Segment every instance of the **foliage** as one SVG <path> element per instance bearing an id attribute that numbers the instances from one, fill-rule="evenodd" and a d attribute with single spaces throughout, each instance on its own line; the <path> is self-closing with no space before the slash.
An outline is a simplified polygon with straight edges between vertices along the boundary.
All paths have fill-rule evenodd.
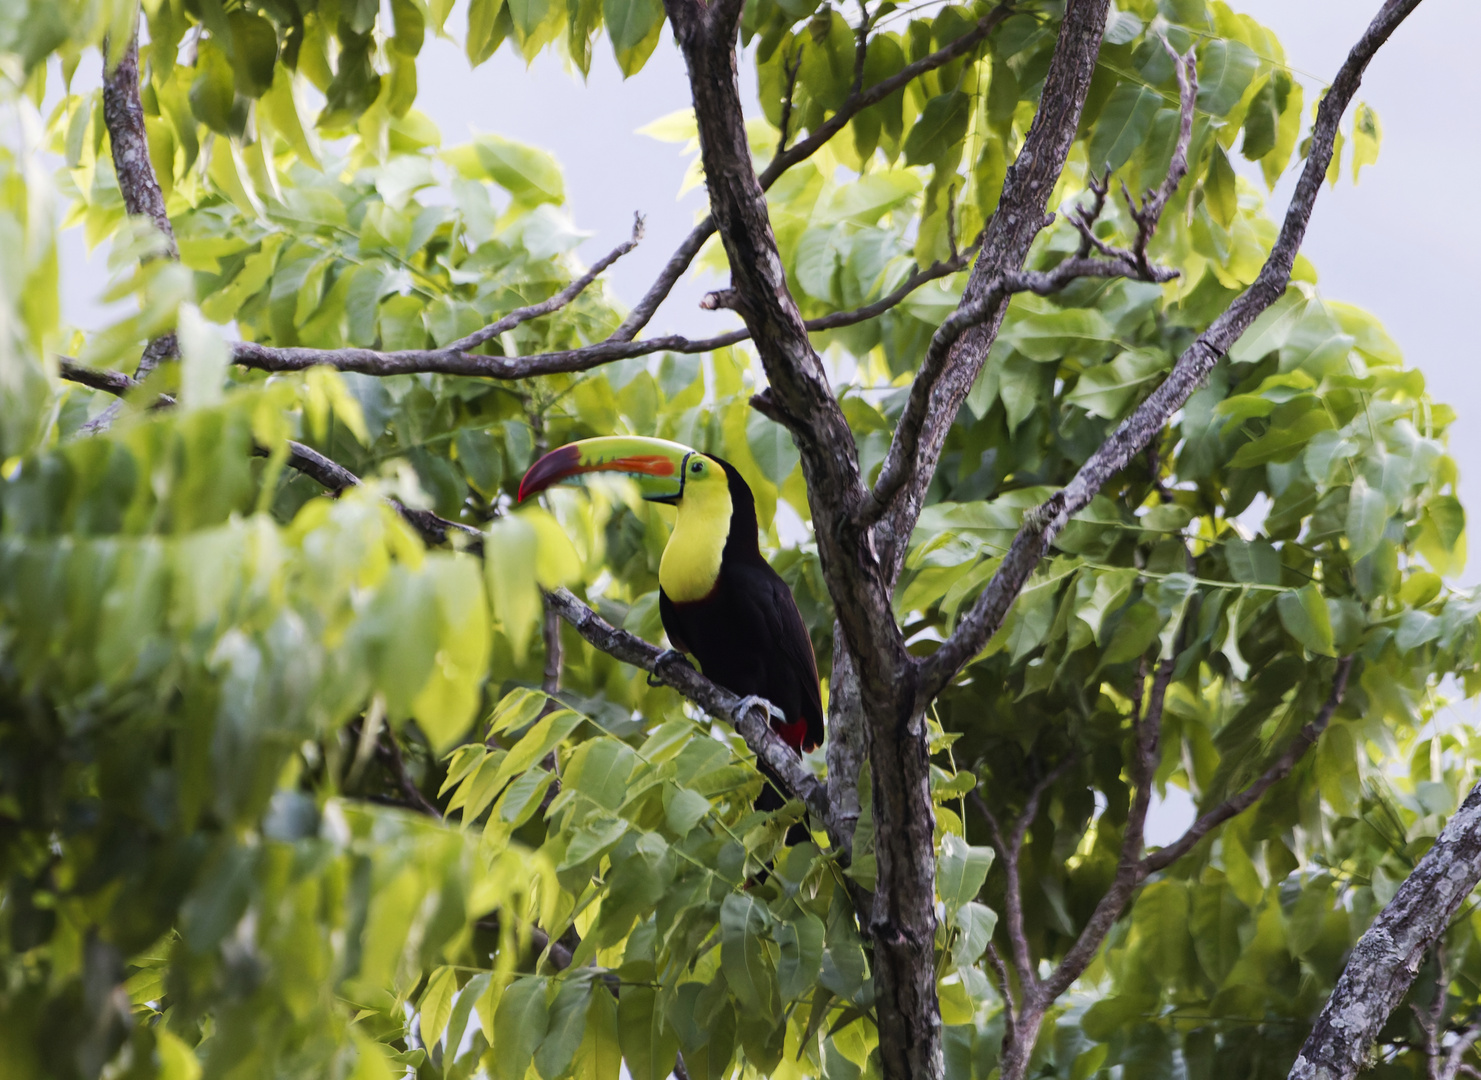
<path id="1" fill-rule="evenodd" d="M 66 89 L 43 121 L 45 86 L 127 35 L 132 5 L 29 5 L 0 16 L 3 94 L 21 142 L 0 154 L 0 314 L 0 665 L 1 1075 L 471 1077 L 667 1077 L 679 1052 L 690 1075 L 860 1076 L 875 1070 L 870 961 L 848 888 L 873 885 L 867 812 L 847 868 L 825 844 L 782 844 L 800 809 L 752 810 L 761 779 L 740 739 L 564 630 L 559 694 L 546 698 L 539 585 L 571 584 L 614 623 L 656 642 L 661 514 L 618 482 L 516 511 L 510 494 L 537 449 L 616 430 L 671 438 L 721 453 L 750 479 L 772 560 L 792 586 L 827 672 L 833 614 L 812 543 L 780 548 L 778 502 L 809 521 L 807 493 L 791 440 L 747 404 L 758 383 L 746 348 L 643 357 L 517 383 L 429 374 L 269 376 L 228 365 L 221 326 L 272 346 L 439 347 L 564 288 L 579 273 L 559 169 L 547 153 L 493 136 L 450 148 L 415 105 L 417 52 L 449 19 L 446 0 L 145 1 L 144 122 L 182 260 L 148 259 L 159 239 L 125 217 L 99 95 Z M 1433 725 L 1446 676 L 1481 690 L 1480 600 L 1444 583 L 1464 562 L 1464 519 L 1444 435 L 1452 420 L 1371 315 L 1323 296 L 1304 261 L 1296 284 L 1249 332 L 1158 441 L 1065 530 L 1000 633 L 935 706 L 939 985 L 951 1077 L 990 1076 L 999 1052 L 1003 1003 L 983 954 L 1003 936 L 1004 879 L 967 792 L 1011 816 L 1039 778 L 1063 763 L 1023 848 L 1027 940 L 1035 963 L 1063 957 L 1111 880 L 1127 818 L 1131 718 L 1150 663 L 1173 662 L 1156 782 L 1211 808 L 1257 776 L 1328 697 L 1338 656 L 1358 659 L 1334 723 L 1286 781 L 1151 882 L 1047 1026 L 1035 1059 L 1047 1076 L 1281 1076 L 1354 941 L 1475 778 L 1473 732 Z M 1258 270 L 1275 236 L 1257 188 L 1230 165 L 1239 153 L 1272 185 L 1298 153 L 1306 105 L 1272 34 L 1220 3 L 1130 0 L 1114 13 L 1058 204 L 1107 167 L 1138 191 L 1165 176 L 1176 130 L 1177 83 L 1157 35 L 1198 50 L 1200 86 L 1189 173 L 1150 249 L 1182 275 L 1167 286 L 1086 280 L 1052 297 L 1019 296 L 953 432 L 895 598 L 914 651 L 933 650 L 995 568 L 1024 511 L 1063 483 Z M 871 304 L 978 234 L 1028 127 L 1056 35 L 1056 4 L 1025 4 L 980 44 L 869 108 L 769 191 L 777 244 L 805 317 Z M 856 35 L 841 11 L 794 0 L 754 0 L 744 18 L 766 120 L 751 133 L 758 162 L 824 122 L 851 92 Z M 838 387 L 867 474 L 879 467 L 929 335 L 957 303 L 965 274 L 954 274 L 868 321 L 815 336 L 847 375 Z M 658 42 L 664 12 L 653 0 L 471 0 L 464 41 L 470 61 L 557 47 L 584 72 L 603 26 L 624 72 L 635 75 Z M 136 299 L 132 315 L 86 338 L 60 326 L 53 195 L 92 244 L 111 243 L 115 297 Z M 866 87 L 968 33 L 988 8 L 883 6 L 865 52 Z M 58 379 L 55 353 L 130 371 L 146 340 L 178 327 L 184 355 L 151 375 L 110 430 L 88 433 L 107 396 Z M 490 340 L 483 351 L 521 357 L 602 339 L 622 314 L 595 284 L 569 305 Z M 371 482 L 334 500 L 284 464 L 288 437 L 305 442 Z M 483 551 L 427 550 L 388 497 L 483 530 Z M 1451 933 L 1455 1015 L 1481 997 L 1480 923 L 1469 913 Z M 1365 108 L 1350 139 L 1352 175 L 1376 157 L 1379 124 Z M 1080 240 L 1064 226 L 1043 233 L 1030 264 L 1051 268 Z M 1396 1021 L 1389 1074 L 1419 1075 L 1424 1063 Z M 1132 219 L 1110 204 L 1097 229 L 1107 241 L 1136 235 Z M 690 139 L 693 119 L 680 112 L 656 131 Z M 63 161 L 54 183 L 43 173 L 42 147 Z"/>

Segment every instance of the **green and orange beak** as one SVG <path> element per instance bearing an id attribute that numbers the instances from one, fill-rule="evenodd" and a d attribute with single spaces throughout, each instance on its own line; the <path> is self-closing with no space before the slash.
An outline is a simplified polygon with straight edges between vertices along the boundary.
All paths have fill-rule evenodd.
<path id="1" fill-rule="evenodd" d="M 662 439 L 631 436 L 608 436 L 577 441 L 550 451 L 533 464 L 521 480 L 518 497 L 522 501 L 558 483 L 576 483 L 584 474 L 614 472 L 628 475 L 635 480 L 642 498 L 648 501 L 676 504 L 683 493 L 686 460 L 698 452 L 689 447 Z"/>

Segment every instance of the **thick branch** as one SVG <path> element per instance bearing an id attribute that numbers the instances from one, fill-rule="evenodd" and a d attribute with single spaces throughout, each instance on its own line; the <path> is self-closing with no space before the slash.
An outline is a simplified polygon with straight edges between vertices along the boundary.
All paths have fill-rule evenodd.
<path id="1" fill-rule="evenodd" d="M 150 158 L 140 88 L 136 15 L 135 30 L 117 65 L 110 71 L 105 67 L 102 95 L 103 113 L 118 185 L 128 215 L 145 217 L 153 224 L 163 243 L 163 249 L 153 256 L 179 260 L 178 247 L 161 190 Z M 136 370 L 136 377 L 142 379 L 163 361 L 178 355 L 178 341 L 173 331 L 149 341 Z M 121 411 L 121 403 L 115 403 L 83 426 L 82 433 L 90 435 L 106 430 Z"/>
<path id="2" fill-rule="evenodd" d="M 139 86 L 137 33 L 135 34 L 116 66 L 105 73 L 102 95 L 103 113 L 119 188 L 129 216 L 145 216 L 154 224 L 165 244 L 163 256 L 173 260 L 178 259 L 178 249 L 164 199 L 149 156 L 147 136 Z"/>
<path id="3" fill-rule="evenodd" d="M 970 330 L 999 317 L 1010 295 L 1028 290 L 1046 296 L 1083 277 L 1123 278 L 1162 283 L 1178 275 L 1174 270 L 1151 265 L 1145 251 L 1168 200 L 1186 174 L 1197 88 L 1194 52 L 1182 58 L 1163 41 L 1175 62 L 1180 89 L 1181 119 L 1179 134 L 1166 178 L 1155 192 L 1149 192 L 1140 210 L 1127 196 L 1130 211 L 1139 228 L 1133 251 L 1112 247 L 1097 238 L 1092 230 L 1105 204 L 1106 181 L 1089 180 L 1094 198 L 1090 208 L 1078 208 L 1069 216 L 1082 235 L 1080 251 L 1047 273 L 1006 270 L 987 283 L 975 300 L 966 298 L 934 335 L 914 383 L 905 409 L 876 484 L 863 508 L 863 520 L 871 525 L 885 513 L 905 483 L 917 477 L 930 481 L 919 454 L 922 435 L 929 421 L 949 426 L 952 418 L 937 415 L 936 390 L 951 363 L 960 366 L 976 362 L 954 350 L 959 340 Z M 1088 258 L 1091 247 L 1104 256 L 1104 261 Z"/>
<path id="4" fill-rule="evenodd" d="M 1085 507 L 1103 485 L 1153 440 L 1254 320 L 1283 294 L 1329 162 L 1341 117 L 1357 88 L 1367 63 L 1419 0 L 1388 0 L 1340 69 L 1320 107 L 1307 159 L 1276 243 L 1255 282 L 1184 352 L 1167 378 L 1083 465 L 1069 485 L 1028 515 L 995 576 L 944 645 L 924 663 L 924 681 L 931 693 L 939 693 L 999 629 L 1010 607 L 1053 540 L 1072 515 Z"/>
<path id="5" fill-rule="evenodd" d="M 983 246 L 961 300 L 963 308 L 979 302 L 1004 275 L 1021 270 L 1034 240 L 1047 221 L 1047 202 L 1060 177 L 1077 132 L 1105 28 L 1110 0 L 1069 0 L 1034 121 L 1005 180 L 1002 196 L 987 226 Z M 1006 306 L 1000 303 L 994 313 L 955 343 L 951 362 L 933 389 L 921 431 L 904 435 L 917 444 L 912 475 L 893 495 L 889 508 L 872 530 L 887 584 L 892 588 L 903 564 L 906 549 L 954 418 L 978 375 L 994 340 Z"/>
<path id="6" fill-rule="evenodd" d="M 1357 943 L 1328 1001 L 1289 1072 L 1290 1080 L 1352 1080 L 1365 1065 L 1377 1034 L 1409 988 L 1427 952 L 1443 934 L 1458 907 L 1481 880 L 1481 785 L 1475 787 L 1395 895 Z"/>

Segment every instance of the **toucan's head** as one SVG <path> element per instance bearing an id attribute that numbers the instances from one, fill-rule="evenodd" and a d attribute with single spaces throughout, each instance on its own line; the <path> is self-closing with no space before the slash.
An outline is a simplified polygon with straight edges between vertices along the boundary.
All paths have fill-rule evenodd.
<path id="1" fill-rule="evenodd" d="M 518 494 L 521 501 L 560 482 L 578 482 L 583 475 L 599 472 L 618 472 L 634 478 L 643 499 L 677 506 L 683 501 L 728 491 L 729 479 L 723 463 L 682 444 L 654 438 L 631 436 L 607 436 L 573 442 L 549 452 L 535 462 L 522 479 Z"/>

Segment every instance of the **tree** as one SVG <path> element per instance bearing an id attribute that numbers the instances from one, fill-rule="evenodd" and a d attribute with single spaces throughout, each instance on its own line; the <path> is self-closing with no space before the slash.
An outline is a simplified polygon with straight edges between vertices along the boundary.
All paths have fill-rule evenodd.
<path id="1" fill-rule="evenodd" d="M 449 148 L 416 105 L 416 55 L 451 14 L 447 1 L 152 0 L 76 7 L 29 3 L 0 24 L 6 103 L 20 136 L 4 157 L 5 337 L 0 356 L 0 854 L 6 879 L 0 1035 L 16 1075 L 557 1077 L 791 1075 L 917 1077 L 1283 1075 L 1334 987 L 1297 1072 L 1341 1043 L 1347 1076 L 1378 1049 L 1392 1075 L 1458 1075 L 1481 1027 L 1476 917 L 1451 918 L 1481 874 L 1471 800 L 1432 845 L 1473 771 L 1470 732 L 1430 728 L 1444 677 L 1478 688 L 1480 599 L 1444 583 L 1464 559 L 1463 517 L 1443 436 L 1451 420 L 1372 316 L 1320 294 L 1298 246 L 1323 182 L 1376 159 L 1379 123 L 1361 103 L 1343 131 L 1364 68 L 1417 0 L 1388 0 L 1312 114 L 1269 32 L 1218 2 L 1144 0 L 925 7 L 631 0 L 468 4 L 467 57 L 558 48 L 584 71 L 603 28 L 625 73 L 638 73 L 668 25 L 690 72 L 694 110 L 669 126 L 696 139 L 711 207 L 638 305 L 619 311 L 600 277 L 642 234 L 583 271 L 552 158 L 494 135 Z M 619 483 L 517 509 L 511 490 L 537 450 L 617 429 L 674 438 L 722 453 L 751 479 L 775 563 L 793 586 L 828 676 L 827 753 L 799 762 L 754 710 L 660 652 L 655 588 L 663 525 Z M 64 337 L 45 146 L 61 156 L 67 226 L 112 245 L 115 286 L 138 310 L 97 335 Z M 705 305 L 738 311 L 746 329 L 703 340 L 640 336 L 678 277 L 699 260 L 730 274 Z M 1179 840 L 1147 850 L 1148 808 L 1169 784 L 1191 793 L 1200 813 Z M 1301 180 L 1279 230 L 1231 156 Z M 743 122 L 734 57 L 754 48 L 765 123 Z M 757 813 L 758 757 L 783 779 L 789 806 Z M 809 524 L 808 542 L 778 550 L 779 500 Z M 106 65 L 100 94 L 69 91 L 79 63 Z M 1412 1011 L 1389 1014 L 1438 940 Z M 787 827 L 805 818 L 815 843 L 785 847 Z M 64 91 L 49 118 L 37 111 L 59 69 Z"/>

